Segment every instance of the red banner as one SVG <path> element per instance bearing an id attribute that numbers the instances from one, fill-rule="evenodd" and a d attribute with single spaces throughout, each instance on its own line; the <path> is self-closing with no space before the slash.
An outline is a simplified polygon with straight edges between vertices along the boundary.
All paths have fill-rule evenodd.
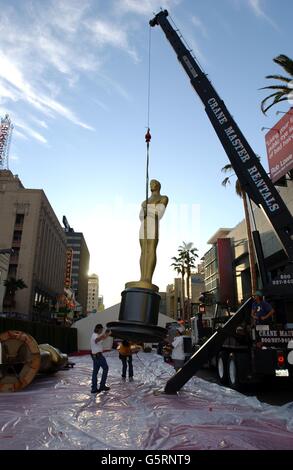
<path id="1" fill-rule="evenodd" d="M 272 182 L 276 182 L 277 181 L 288 172 L 293 169 L 293 111 L 291 108 L 274 127 L 267 133 L 265 137 L 268 159 L 270 174 Z"/>

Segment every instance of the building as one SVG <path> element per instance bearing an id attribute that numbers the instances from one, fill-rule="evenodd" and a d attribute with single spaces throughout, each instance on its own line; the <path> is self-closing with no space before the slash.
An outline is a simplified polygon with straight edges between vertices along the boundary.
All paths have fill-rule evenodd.
<path id="1" fill-rule="evenodd" d="M 171 317 L 175 319 L 180 318 L 182 315 L 182 308 L 180 304 L 181 295 L 182 287 L 182 279 L 180 278 L 175 278 L 173 284 L 171 284 L 167 285 L 166 290 L 166 315 Z"/>
<path id="2" fill-rule="evenodd" d="M 204 256 L 204 275 L 205 291 L 210 293 L 213 297 L 215 302 L 225 303 L 228 299 L 232 306 L 234 303 L 234 277 L 232 264 L 233 260 L 232 245 L 231 239 L 229 235 L 232 229 L 230 228 L 220 228 L 207 242 L 213 246 Z"/>
<path id="3" fill-rule="evenodd" d="M 245 220 L 242 220 L 238 225 L 231 229 L 219 229 L 208 242 L 214 246 L 204 255 L 205 275 L 205 290 L 213 293 L 217 301 L 224 301 L 228 299 L 234 298 L 235 307 L 252 295 L 251 288 L 250 270 L 246 226 Z M 266 267 L 269 275 L 273 278 L 275 274 L 286 262 L 286 257 L 279 240 L 276 235 L 270 223 L 261 209 L 252 203 L 252 213 L 256 224 L 256 228 L 259 232 L 263 249 Z M 279 187 L 279 191 L 281 196 L 292 215 L 293 213 L 293 181 L 287 180 L 287 187 Z M 257 284 L 261 287 L 260 277 Z"/>
<path id="4" fill-rule="evenodd" d="M 92 274 L 88 276 L 88 286 L 87 307 L 87 311 L 88 313 L 92 312 L 95 313 L 98 311 L 99 303 L 99 278 L 96 274 Z"/>
<path id="5" fill-rule="evenodd" d="M 37 189 L 25 189 L 17 175 L 13 175 L 10 170 L 0 170 L 0 218 L 1 222 L 0 233 L 0 247 L 8 247 L 13 249 L 13 254 L 10 255 L 7 277 L 23 280 L 27 287 L 16 292 L 15 299 L 8 309 L 30 316 L 34 312 L 38 313 L 42 310 L 49 312 L 51 308 L 56 302 L 57 296 L 63 293 L 66 252 L 66 238 L 59 222 L 43 190 Z"/>
<path id="6" fill-rule="evenodd" d="M 103 296 L 99 296 L 98 299 L 98 311 L 100 312 L 105 310 L 105 308 L 103 300 Z"/>
<path id="7" fill-rule="evenodd" d="M 75 299 L 81 306 L 83 313 L 86 313 L 87 309 L 88 291 L 88 275 L 90 256 L 89 251 L 82 232 L 74 232 L 74 229 L 69 226 L 66 217 L 63 217 L 64 231 L 67 243 L 67 249 L 71 248 L 72 250 L 71 287 L 75 295 Z"/>
<path id="8" fill-rule="evenodd" d="M 206 291 L 205 290 L 204 274 L 201 273 L 203 272 L 197 272 L 195 273 L 191 273 L 191 296 L 192 312 L 193 314 L 198 312 L 198 307 L 200 303 L 199 298 L 202 292 Z"/>
<path id="9" fill-rule="evenodd" d="M 250 273 L 247 240 L 245 219 L 229 232 L 229 237 L 233 240 L 234 254 L 234 272 L 236 280 L 236 294 L 238 302 L 249 297 L 251 293 Z M 269 275 L 273 278 L 279 268 L 286 264 L 286 257 L 279 240 L 263 211 L 254 204 L 252 204 L 252 210 L 254 219 L 256 223 L 256 229 L 259 231 L 266 265 Z M 277 188 L 280 194 L 289 211 L 293 214 L 293 180 L 287 180 L 287 186 Z M 260 287 L 260 278 L 259 285 Z"/>

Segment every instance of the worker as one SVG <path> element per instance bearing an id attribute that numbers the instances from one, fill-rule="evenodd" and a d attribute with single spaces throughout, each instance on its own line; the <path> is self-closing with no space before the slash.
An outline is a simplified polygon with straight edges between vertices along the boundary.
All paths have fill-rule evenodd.
<path id="1" fill-rule="evenodd" d="M 95 394 L 103 391 L 107 391 L 111 389 L 106 385 L 106 381 L 108 374 L 108 365 L 106 359 L 103 355 L 104 340 L 111 335 L 111 331 L 106 328 L 105 332 L 102 324 L 97 324 L 94 329 L 94 333 L 92 334 L 90 343 L 91 345 L 91 355 L 93 362 L 92 380 L 92 384 L 91 393 Z M 100 367 L 103 370 L 99 389 L 97 387 L 97 378 Z"/>
<path id="2" fill-rule="evenodd" d="M 126 380 L 127 366 L 128 364 L 128 367 L 129 381 L 133 381 L 133 373 L 132 354 L 132 350 L 130 342 L 126 340 L 123 340 L 120 344 L 117 349 L 119 353 L 119 359 L 121 360 L 122 364 L 122 380 L 124 381 Z"/>
<path id="3" fill-rule="evenodd" d="M 176 371 L 176 372 L 181 368 L 183 367 L 185 358 L 184 347 L 184 342 L 183 337 L 181 332 L 180 332 L 178 328 L 176 331 L 176 335 L 172 343 L 172 355 L 171 355 L 174 367 Z"/>
<path id="4" fill-rule="evenodd" d="M 263 299 L 263 296 L 261 291 L 256 291 L 254 295 L 254 301 L 252 305 L 252 309 L 251 314 L 253 321 L 256 325 L 261 325 L 271 323 L 274 312 L 274 310 L 272 306 L 267 302 Z"/>

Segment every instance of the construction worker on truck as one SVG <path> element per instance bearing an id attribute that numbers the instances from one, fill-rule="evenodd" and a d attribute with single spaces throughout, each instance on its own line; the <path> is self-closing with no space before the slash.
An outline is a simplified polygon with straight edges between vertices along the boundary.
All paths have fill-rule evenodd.
<path id="1" fill-rule="evenodd" d="M 253 321 L 255 325 L 262 325 L 267 324 L 272 322 L 272 318 L 274 313 L 274 310 L 272 306 L 267 302 L 263 299 L 263 296 L 261 291 L 256 291 L 254 295 L 254 301 L 252 305 L 252 309 L 251 314 Z"/>

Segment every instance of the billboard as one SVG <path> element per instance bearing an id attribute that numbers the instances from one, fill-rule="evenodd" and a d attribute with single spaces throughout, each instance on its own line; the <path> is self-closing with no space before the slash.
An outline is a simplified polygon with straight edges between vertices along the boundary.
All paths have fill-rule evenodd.
<path id="1" fill-rule="evenodd" d="M 267 151 L 270 176 L 273 183 L 277 181 L 293 168 L 293 109 L 291 108 L 270 131 L 266 134 L 265 139 Z"/>
<path id="2" fill-rule="evenodd" d="M 8 115 L 6 115 L 5 118 L 2 118 L 0 124 L 0 168 L 5 166 L 5 164 L 7 157 L 9 145 L 10 134 L 12 130 L 12 126 L 11 121 Z"/>

